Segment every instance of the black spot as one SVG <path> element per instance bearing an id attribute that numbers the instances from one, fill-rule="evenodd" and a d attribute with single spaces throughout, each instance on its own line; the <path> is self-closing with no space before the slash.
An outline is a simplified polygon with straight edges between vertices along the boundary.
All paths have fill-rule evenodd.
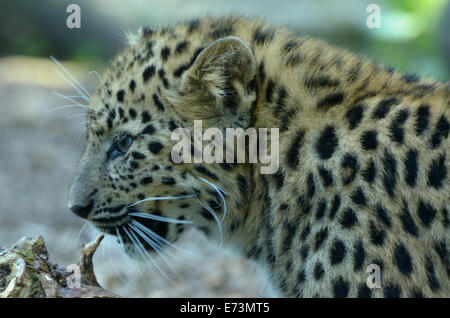
<path id="1" fill-rule="evenodd" d="M 152 97 L 154 102 L 156 106 L 159 111 L 164 111 L 164 106 L 157 95 L 155 94 L 154 93 Z"/>
<path id="2" fill-rule="evenodd" d="M 410 298 L 424 298 L 424 297 L 423 293 L 419 290 L 418 289 L 414 289 L 410 294 Z"/>
<path id="3" fill-rule="evenodd" d="M 430 204 L 426 203 L 425 204 L 422 200 L 419 202 L 418 211 L 418 215 L 424 225 L 424 226 L 428 227 L 433 220 L 434 220 L 436 215 L 436 211 Z"/>
<path id="4" fill-rule="evenodd" d="M 290 54 L 286 62 L 286 66 L 291 67 L 295 67 L 297 66 L 304 61 L 304 59 L 301 54 L 297 54 L 299 53 L 295 54 Z"/>
<path id="5" fill-rule="evenodd" d="M 305 86 L 308 88 L 330 88 L 335 87 L 340 85 L 340 81 L 336 79 L 332 79 L 326 76 L 320 76 L 316 77 L 308 78 L 305 82 Z"/>
<path id="6" fill-rule="evenodd" d="M 247 181 L 245 177 L 239 174 L 237 180 L 238 186 L 241 193 L 243 197 L 243 198 L 247 199 L 247 190 L 248 186 Z"/>
<path id="7" fill-rule="evenodd" d="M 176 184 L 176 180 L 172 177 L 169 177 L 165 176 L 167 177 L 162 177 L 161 182 L 162 184 L 169 185 L 174 185 Z"/>
<path id="8" fill-rule="evenodd" d="M 444 115 L 442 115 L 439 119 L 436 126 L 435 130 L 431 138 L 431 143 L 433 148 L 437 148 L 441 143 L 442 139 L 446 139 L 448 136 L 450 128 L 450 125 Z"/>
<path id="9" fill-rule="evenodd" d="M 303 283 L 306 279 L 306 274 L 305 276 L 304 270 L 303 270 L 299 271 L 299 272 L 297 276 L 297 281 L 299 284 Z"/>
<path id="10" fill-rule="evenodd" d="M 375 164 L 373 160 L 371 159 L 369 162 L 368 166 L 363 170 L 361 174 L 363 178 L 366 182 L 371 183 L 374 181 L 376 173 Z"/>
<path id="11" fill-rule="evenodd" d="M 145 177 L 140 180 L 140 184 L 143 185 L 147 185 L 153 182 L 153 178 L 150 176 L 146 177 Z"/>
<path id="12" fill-rule="evenodd" d="M 337 194 L 335 194 L 330 211 L 329 218 L 332 219 L 333 219 L 336 214 L 340 208 L 341 200 L 340 196 Z"/>
<path id="13" fill-rule="evenodd" d="M 447 228 L 448 228 L 449 224 L 450 224 L 448 216 L 448 212 L 446 208 L 444 207 L 442 210 L 442 222 L 444 227 Z"/>
<path id="14" fill-rule="evenodd" d="M 322 160 L 325 160 L 331 158 L 338 145 L 338 140 L 335 132 L 335 128 L 331 126 L 327 126 L 320 134 L 320 135 L 316 143 L 316 150 Z"/>
<path id="15" fill-rule="evenodd" d="M 197 165 L 193 168 L 197 171 L 212 179 L 217 180 L 219 180 L 219 178 L 213 173 L 203 166 Z"/>
<path id="16" fill-rule="evenodd" d="M 265 80 L 265 74 L 264 65 L 264 61 L 263 59 L 260 63 L 260 64 L 258 68 L 258 74 L 259 80 L 262 84 Z"/>
<path id="17" fill-rule="evenodd" d="M 343 228 L 348 229 L 354 226 L 358 221 L 357 217 L 354 211 L 350 208 L 346 208 L 343 212 L 343 214 L 339 221 Z"/>
<path id="18" fill-rule="evenodd" d="M 160 79 L 163 83 L 164 88 L 169 89 L 170 86 L 168 81 L 165 75 L 166 75 L 165 71 L 162 69 L 161 68 L 158 72 L 158 75 Z"/>
<path id="19" fill-rule="evenodd" d="M 400 298 L 401 292 L 400 286 L 399 286 L 395 284 L 389 284 L 384 287 L 384 291 L 383 291 L 385 299 L 386 298 Z"/>
<path id="20" fill-rule="evenodd" d="M 315 194 L 316 188 L 314 180 L 314 177 L 312 173 L 309 173 L 306 183 L 307 183 L 308 190 L 307 194 L 309 199 L 313 198 L 314 194 Z"/>
<path id="21" fill-rule="evenodd" d="M 172 131 L 178 128 L 178 126 L 174 120 L 170 120 L 169 123 L 169 127 L 170 131 Z"/>
<path id="22" fill-rule="evenodd" d="M 281 87 L 279 90 L 278 97 L 276 104 L 276 107 L 274 111 L 274 114 L 278 116 L 278 114 L 279 116 L 284 109 L 285 111 L 286 105 L 287 93 L 285 89 L 286 88 Z"/>
<path id="23" fill-rule="evenodd" d="M 377 139 L 377 132 L 373 130 L 369 130 L 371 131 L 366 131 L 362 134 L 361 139 L 361 143 L 364 150 L 372 150 L 376 149 L 378 144 Z"/>
<path id="24" fill-rule="evenodd" d="M 335 265 L 339 264 L 344 260 L 346 253 L 346 248 L 344 244 L 341 240 L 337 239 L 335 240 L 334 240 L 330 250 L 330 261 L 331 265 Z"/>
<path id="25" fill-rule="evenodd" d="M 211 212 L 207 209 L 206 208 L 202 208 L 201 213 L 202 216 L 206 219 L 211 221 L 215 219 L 214 218 Z"/>
<path id="26" fill-rule="evenodd" d="M 131 80 L 129 84 L 129 88 L 133 93 L 136 87 L 136 82 L 133 80 Z"/>
<path id="27" fill-rule="evenodd" d="M 163 147 L 163 146 L 160 142 L 154 141 L 156 142 L 151 142 L 148 146 L 149 150 L 154 154 L 158 154 L 161 150 Z"/>
<path id="28" fill-rule="evenodd" d="M 385 189 L 389 195 L 389 196 L 393 197 L 394 196 L 394 192 L 397 180 L 397 173 L 396 166 L 397 168 L 397 163 L 395 159 L 392 155 L 392 154 L 385 150 L 383 159 L 382 159 L 384 167 L 383 183 L 385 188 Z"/>
<path id="29" fill-rule="evenodd" d="M 348 119 L 350 129 L 353 129 L 357 127 L 361 121 L 363 116 L 363 106 L 360 104 L 357 105 L 352 107 L 347 111 L 346 115 L 347 121 Z"/>
<path id="30" fill-rule="evenodd" d="M 292 39 L 294 40 L 290 40 L 283 46 L 283 50 L 285 54 L 289 53 L 291 50 L 297 47 L 299 43 L 298 42 L 296 39 Z"/>
<path id="31" fill-rule="evenodd" d="M 404 161 L 405 167 L 405 181 L 408 185 L 413 186 L 415 185 L 417 177 L 418 169 L 417 158 L 418 154 L 417 150 L 413 149 L 410 149 L 406 154 L 405 163 Z"/>
<path id="32" fill-rule="evenodd" d="M 312 208 L 311 203 L 309 200 L 305 200 L 305 199 L 301 194 L 297 200 L 297 204 L 301 207 L 302 213 L 305 215 L 309 213 L 311 209 Z"/>
<path id="33" fill-rule="evenodd" d="M 416 116 L 416 133 L 419 137 L 423 132 L 423 131 L 427 129 L 429 124 L 429 118 L 430 114 L 429 109 L 429 105 L 425 104 L 423 104 L 417 109 Z"/>
<path id="34" fill-rule="evenodd" d="M 366 204 L 366 197 L 363 191 L 362 191 L 361 187 L 358 187 L 351 195 L 351 199 L 354 203 L 358 205 L 365 206 Z"/>
<path id="35" fill-rule="evenodd" d="M 389 111 L 392 105 L 398 104 L 399 102 L 400 101 L 396 98 L 389 98 L 381 101 L 377 106 L 375 110 L 372 115 L 372 118 L 377 119 L 381 119 L 385 117 Z"/>
<path id="36" fill-rule="evenodd" d="M 440 283 L 436 275 L 433 262 L 431 258 L 432 257 L 426 257 L 425 260 L 425 268 L 427 275 L 428 281 L 430 288 L 434 291 L 438 290 L 440 287 Z"/>
<path id="37" fill-rule="evenodd" d="M 118 102 L 123 102 L 124 100 L 125 91 L 122 89 L 118 91 L 116 95 L 117 97 Z"/>
<path id="38" fill-rule="evenodd" d="M 275 182 L 276 186 L 278 190 L 282 188 L 284 184 L 284 175 L 281 171 L 277 171 L 274 175 L 273 173 L 273 178 Z"/>
<path id="39" fill-rule="evenodd" d="M 447 175 L 447 169 L 445 163 L 445 155 L 441 154 L 439 158 L 440 159 L 434 160 L 431 164 L 430 169 L 428 175 L 428 185 L 429 185 L 437 189 L 441 188 L 443 184 L 443 182 Z"/>
<path id="40" fill-rule="evenodd" d="M 300 235 L 300 239 L 304 242 L 310 233 L 310 226 L 311 225 L 307 224 Z M 328 233 L 328 231 L 326 228 L 326 232 L 325 235 L 329 234 Z"/>
<path id="41" fill-rule="evenodd" d="M 316 219 L 318 220 L 322 218 L 324 215 L 327 207 L 327 203 L 326 203 L 325 199 L 321 199 L 317 207 L 316 215 Z"/>
<path id="42" fill-rule="evenodd" d="M 143 81 L 145 82 L 149 80 L 150 78 L 154 76 L 155 72 L 155 66 L 153 65 L 146 67 L 142 75 L 143 77 Z"/>
<path id="43" fill-rule="evenodd" d="M 324 186 L 327 187 L 333 184 L 333 178 L 331 173 L 326 169 L 322 167 L 319 167 L 318 170 L 319 174 L 322 179 Z"/>
<path id="44" fill-rule="evenodd" d="M 193 19 L 195 20 L 191 20 L 188 24 L 188 32 L 189 34 L 193 33 L 193 32 L 198 30 L 200 27 L 200 23 L 199 19 Z"/>
<path id="45" fill-rule="evenodd" d="M 385 231 L 381 229 L 377 229 L 376 225 L 371 221 L 370 220 L 370 224 L 369 233 L 371 242 L 375 245 L 380 246 L 384 244 L 385 236 Z"/>
<path id="46" fill-rule="evenodd" d="M 151 120 L 151 116 L 147 111 L 143 111 L 141 114 L 142 119 L 142 123 L 146 123 L 150 121 Z"/>
<path id="47" fill-rule="evenodd" d="M 189 62 L 181 65 L 176 69 L 174 70 L 173 75 L 176 77 L 181 77 L 182 74 L 192 66 L 195 61 L 197 57 L 202 51 L 204 48 L 205 47 L 200 47 L 196 49 L 193 56 Z"/>
<path id="48" fill-rule="evenodd" d="M 147 134 L 152 135 L 155 131 L 155 127 L 151 124 L 150 124 L 146 125 L 146 126 L 142 132 L 143 134 Z"/>
<path id="49" fill-rule="evenodd" d="M 358 291 L 357 297 L 360 298 L 371 298 L 372 291 L 371 290 L 365 283 L 359 286 Z"/>
<path id="50" fill-rule="evenodd" d="M 140 166 L 139 165 L 136 161 L 132 161 L 131 160 L 130 165 L 132 169 L 136 169 Z"/>
<path id="51" fill-rule="evenodd" d="M 321 263 L 319 262 L 315 265 L 313 274 L 315 279 L 315 280 L 319 280 L 323 277 L 324 273 L 325 272 L 323 267 Z"/>
<path id="52" fill-rule="evenodd" d="M 270 103 L 273 101 L 273 94 L 275 90 L 275 84 L 273 80 L 271 79 L 269 79 L 269 80 L 266 87 L 266 100 L 269 104 Z"/>
<path id="53" fill-rule="evenodd" d="M 397 125 L 394 121 L 389 128 L 390 133 L 390 137 L 392 141 L 399 143 L 403 143 L 404 137 L 404 131 L 403 127 Z"/>
<path id="54" fill-rule="evenodd" d="M 333 297 L 336 298 L 346 298 L 349 292 L 349 283 L 341 277 L 340 276 L 337 280 L 333 281 L 332 285 L 333 289 Z"/>
<path id="55" fill-rule="evenodd" d="M 261 27 L 257 27 L 254 32 L 253 35 L 253 41 L 257 43 L 258 44 L 263 45 L 266 41 L 270 41 L 272 40 L 274 36 L 274 32 L 271 30 L 262 30 L 262 28 Z"/>
<path id="56" fill-rule="evenodd" d="M 186 51 L 187 47 L 188 49 L 189 42 L 185 40 L 180 42 L 176 45 L 176 46 L 175 50 L 176 54 L 181 54 Z"/>
<path id="57" fill-rule="evenodd" d="M 119 116 L 121 119 L 124 117 L 124 111 L 122 107 L 120 107 L 118 108 Z"/>
<path id="58" fill-rule="evenodd" d="M 226 25 L 216 29 L 211 33 L 211 37 L 215 39 L 217 39 L 231 35 L 233 32 L 233 26 L 231 25 Z"/>
<path id="59" fill-rule="evenodd" d="M 287 165 L 291 168 L 296 168 L 299 164 L 299 152 L 300 148 L 302 145 L 304 136 L 304 132 L 299 130 L 293 139 L 286 155 L 286 157 Z"/>
<path id="60" fill-rule="evenodd" d="M 402 224 L 403 229 L 410 234 L 416 237 L 418 237 L 418 228 L 413 219 L 411 215 L 408 207 L 406 202 L 404 202 L 404 207 L 402 211 L 402 213 L 400 217 Z"/>
<path id="61" fill-rule="evenodd" d="M 354 248 L 353 258 L 354 270 L 357 271 L 358 271 L 362 269 L 365 262 L 366 257 L 366 253 L 362 242 L 363 241 L 359 240 L 355 243 Z"/>
<path id="62" fill-rule="evenodd" d="M 170 55 L 170 53 L 171 51 L 169 47 L 165 46 L 166 47 L 162 48 L 161 52 L 161 56 L 163 60 L 163 61 L 167 61 L 167 60 Z"/>
<path id="63" fill-rule="evenodd" d="M 410 254 L 406 248 L 403 244 L 404 243 L 399 243 L 396 247 L 394 253 L 394 263 L 402 274 L 408 276 L 413 272 L 413 267 L 412 260 Z"/>
<path id="64" fill-rule="evenodd" d="M 379 203 L 376 208 L 377 215 L 378 217 L 381 221 L 383 223 L 389 228 L 390 228 L 392 224 L 391 220 L 386 211 Z"/>
<path id="65" fill-rule="evenodd" d="M 443 263 L 445 268 L 447 269 L 447 273 L 450 277 L 450 259 L 448 255 L 448 251 L 445 240 L 439 240 L 441 241 L 436 241 L 434 244 L 434 248 L 439 257 Z"/>
<path id="66" fill-rule="evenodd" d="M 408 83 L 413 83 L 419 81 L 420 77 L 416 74 L 405 74 L 401 77 Z"/>
<path id="67" fill-rule="evenodd" d="M 131 154 L 134 159 L 141 160 L 146 158 L 145 155 L 139 152 L 134 151 L 134 152 L 131 153 Z"/>
<path id="68" fill-rule="evenodd" d="M 343 182 L 345 185 L 349 184 L 355 179 L 358 169 L 358 162 L 355 156 L 346 153 L 341 163 L 341 166 L 345 169 L 349 169 L 350 173 L 346 176 L 343 178 Z"/>
<path id="69" fill-rule="evenodd" d="M 320 109 L 327 109 L 331 107 L 342 103 L 344 99 L 344 93 L 342 92 L 336 92 L 338 93 L 333 93 L 328 95 L 322 99 L 318 101 L 317 106 Z"/>
<path id="70" fill-rule="evenodd" d="M 306 260 L 309 253 L 309 247 L 307 246 L 303 246 L 300 251 L 300 254 L 303 261 L 305 261 Z"/>
<path id="71" fill-rule="evenodd" d="M 328 235 L 328 227 L 325 227 L 316 233 L 315 240 L 314 250 L 316 251 L 322 246 L 323 242 L 327 239 Z M 309 225 L 308 226 L 309 228 Z"/>
<path id="72" fill-rule="evenodd" d="M 129 114 L 131 118 L 131 119 L 135 119 L 137 115 L 136 110 L 132 108 L 129 109 Z"/>

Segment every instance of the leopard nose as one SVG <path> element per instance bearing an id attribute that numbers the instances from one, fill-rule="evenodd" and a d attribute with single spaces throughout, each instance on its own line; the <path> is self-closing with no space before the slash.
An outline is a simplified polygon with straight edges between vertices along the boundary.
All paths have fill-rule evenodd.
<path id="1" fill-rule="evenodd" d="M 91 202 L 87 205 L 76 204 L 70 207 L 70 209 L 73 213 L 82 218 L 87 218 L 93 206 L 93 202 Z"/>

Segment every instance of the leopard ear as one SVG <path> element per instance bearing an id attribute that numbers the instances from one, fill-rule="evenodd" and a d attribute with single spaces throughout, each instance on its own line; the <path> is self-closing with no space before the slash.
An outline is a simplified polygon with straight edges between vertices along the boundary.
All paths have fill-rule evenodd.
<path id="1" fill-rule="evenodd" d="M 215 41 L 202 50 L 198 55 L 189 69 L 182 76 L 179 98 L 176 108 L 181 116 L 189 120 L 210 120 L 230 124 L 238 118 L 250 118 L 250 108 L 256 97 L 255 90 L 255 85 L 256 64 L 253 52 L 249 44 L 238 37 L 230 36 Z"/>

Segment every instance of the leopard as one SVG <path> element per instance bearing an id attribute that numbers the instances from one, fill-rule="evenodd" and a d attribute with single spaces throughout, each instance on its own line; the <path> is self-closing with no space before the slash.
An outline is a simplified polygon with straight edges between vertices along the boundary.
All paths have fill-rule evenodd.
<path id="1" fill-rule="evenodd" d="M 121 243 L 126 251 L 144 256 L 163 250 L 181 240 L 186 229 L 196 228 L 209 240 L 237 252 L 264 271 L 275 295 L 280 297 L 367 298 L 450 297 L 449 222 L 450 198 L 449 83 L 403 72 L 317 38 L 298 35 L 285 27 L 275 26 L 260 19 L 230 16 L 203 16 L 166 28 L 142 27 L 128 38 L 128 45 L 114 57 L 89 100 L 86 142 L 69 195 L 69 209 Z M 173 162 L 172 151 L 177 141 L 171 137 L 178 128 L 193 132 L 195 120 L 201 120 L 203 131 L 212 127 L 222 131 L 230 127 L 278 129 L 278 139 L 267 144 L 277 143 L 279 168 L 273 173 L 261 174 L 262 162 L 239 162 L 235 159 L 211 162 Z M 192 145 L 189 155 L 202 151 Z M 248 143 L 243 147 L 250 152 Z"/>

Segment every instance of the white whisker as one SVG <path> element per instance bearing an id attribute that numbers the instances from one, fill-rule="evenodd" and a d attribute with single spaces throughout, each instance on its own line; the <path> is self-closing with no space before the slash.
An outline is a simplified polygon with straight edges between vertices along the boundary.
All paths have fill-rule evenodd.
<path id="1" fill-rule="evenodd" d="M 217 192 L 221 199 L 223 203 L 223 210 L 224 212 L 222 217 L 221 222 L 223 222 L 225 218 L 227 209 L 226 207 L 226 203 L 225 199 L 223 195 L 227 195 L 227 193 L 218 186 L 207 180 L 201 177 L 198 177 L 200 180 L 205 182 L 208 184 Z"/>
<path id="2" fill-rule="evenodd" d="M 195 197 L 195 195 L 182 195 L 180 196 L 176 196 L 158 197 L 154 197 L 141 200 L 134 203 L 128 206 L 128 207 L 132 207 L 137 205 L 143 202 L 151 201 L 164 200 L 170 200 L 183 199 Z"/>
<path id="3" fill-rule="evenodd" d="M 177 276 L 175 271 L 170 263 L 167 259 L 163 254 L 164 253 L 165 253 L 162 248 L 155 244 L 156 243 L 138 228 L 132 224 L 129 224 L 130 229 L 143 238 L 153 249 L 163 260 L 171 270 L 174 275 Z"/>
<path id="4" fill-rule="evenodd" d="M 87 109 L 89 108 L 86 105 L 82 104 L 74 99 L 70 97 L 55 91 L 52 91 L 54 94 L 62 98 L 72 102 L 76 105 L 82 106 L 86 108 Z"/>
<path id="5" fill-rule="evenodd" d="M 131 224 L 128 225 L 132 226 L 131 225 L 138 230 L 140 229 L 147 233 L 143 233 L 143 235 L 148 235 L 148 237 L 155 245 L 155 247 L 159 249 L 172 258 L 178 261 L 181 261 L 180 258 L 174 255 L 168 251 L 167 250 L 164 246 L 162 241 L 156 237 L 146 231 L 147 228 L 140 223 L 134 220 L 131 220 Z"/>
<path id="6" fill-rule="evenodd" d="M 124 251 L 126 254 L 125 245 L 122 238 L 120 234 L 120 232 L 116 226 L 116 232 L 117 236 L 119 239 L 120 244 L 122 247 Z M 137 266 L 138 271 L 140 276 L 142 280 L 143 279 L 143 275 L 141 271 L 139 266 Z M 122 225 L 121 227 L 124 231 L 127 235 L 129 238 L 129 234 L 126 232 L 125 231 L 125 229 Z M 149 267 L 152 272 L 153 272 L 153 269 L 150 267 Z M 131 238 L 130 239 L 131 241 Z M 134 242 L 133 243 L 134 245 Z"/>
<path id="7" fill-rule="evenodd" d="M 66 105 L 53 108 L 50 109 L 45 112 L 49 113 L 47 112 L 54 112 L 52 111 L 63 109 L 75 107 L 82 107 L 84 109 L 89 109 L 86 106 L 78 104 L 73 104 L 69 105 Z"/>
<path id="8" fill-rule="evenodd" d="M 151 267 L 151 265 L 147 262 L 150 261 L 152 265 L 156 267 L 160 273 L 170 281 L 173 283 L 172 281 L 169 277 L 158 265 L 153 259 L 151 256 L 146 250 L 138 238 L 134 234 L 132 229 L 130 227 L 130 232 L 126 227 L 122 227 L 125 232 L 130 239 L 131 239 L 137 250 L 141 255 L 142 259 Z"/>
<path id="9" fill-rule="evenodd" d="M 95 74 L 97 77 L 100 83 L 102 79 L 100 75 L 97 71 L 92 71 L 88 73 L 88 75 Z"/>
<path id="10" fill-rule="evenodd" d="M 87 101 L 89 101 L 89 97 L 88 97 L 73 83 L 63 74 L 56 68 L 54 68 L 55 72 L 70 86 L 79 94 L 82 96 L 80 97 Z"/>
<path id="11" fill-rule="evenodd" d="M 132 220 L 132 223 L 138 226 L 152 238 L 156 241 L 161 241 L 170 246 L 184 253 L 189 254 L 192 256 L 194 256 L 198 257 L 199 255 L 195 253 L 187 251 L 186 251 L 180 247 L 175 244 L 172 243 L 159 235 L 155 232 L 146 227 L 139 222 L 135 220 Z"/>
<path id="12" fill-rule="evenodd" d="M 70 119 L 71 118 L 83 116 L 94 118 L 94 116 L 84 113 L 80 114 L 75 114 L 67 116 L 66 119 Z"/>
<path id="13" fill-rule="evenodd" d="M 74 82 L 78 85 L 79 89 L 80 89 L 84 92 L 87 97 L 91 95 L 89 93 L 77 79 L 69 72 L 67 70 L 55 57 L 51 56 L 50 57 L 54 63 L 58 65 L 69 77 Z M 84 94 L 79 94 L 82 95 Z"/>
<path id="14" fill-rule="evenodd" d="M 212 209 L 210 206 L 202 202 L 201 200 L 197 199 L 196 199 L 212 216 L 216 222 L 218 226 L 219 230 L 220 242 L 221 246 L 223 242 L 223 235 L 222 226 L 221 222 L 217 216 L 217 215 Z"/>
<path id="15" fill-rule="evenodd" d="M 150 219 L 154 220 L 159 221 L 170 223 L 181 224 L 192 224 L 193 222 L 194 221 L 182 220 L 175 219 L 171 218 L 168 218 L 156 215 L 138 212 L 131 212 L 127 215 L 133 216 Z"/>

